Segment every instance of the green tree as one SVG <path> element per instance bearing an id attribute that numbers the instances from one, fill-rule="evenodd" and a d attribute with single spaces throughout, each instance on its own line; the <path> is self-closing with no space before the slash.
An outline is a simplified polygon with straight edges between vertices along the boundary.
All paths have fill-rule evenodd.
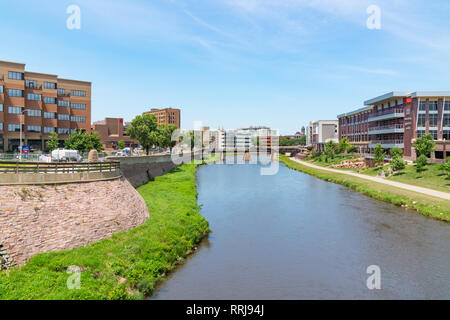
<path id="1" fill-rule="evenodd" d="M 377 144 L 377 145 L 374 150 L 374 160 L 376 164 L 380 164 L 383 163 L 385 158 L 386 158 L 386 154 L 381 145 L 382 144 Z"/>
<path id="2" fill-rule="evenodd" d="M 429 158 L 431 154 L 435 149 L 435 143 L 431 134 L 426 134 L 416 139 L 414 143 L 414 147 L 416 151 L 417 157 L 419 157 L 422 155 L 427 156 L 425 157 Z"/>
<path id="3" fill-rule="evenodd" d="M 121 141 L 118 141 L 118 148 L 121 150 L 125 148 L 125 142 L 123 140 L 119 140 Z"/>
<path id="4" fill-rule="evenodd" d="M 446 159 L 446 163 L 441 165 L 440 168 L 440 170 L 445 171 L 443 172 L 447 175 L 447 179 L 450 179 L 450 157 L 447 157 Z"/>
<path id="5" fill-rule="evenodd" d="M 343 138 L 339 141 L 336 152 L 339 154 L 341 154 L 345 152 L 350 147 L 350 143 L 348 138 Z"/>
<path id="6" fill-rule="evenodd" d="M 50 139 L 47 144 L 49 149 L 49 152 L 51 152 L 59 147 L 59 143 L 58 134 L 56 132 L 54 132 L 50 134 Z"/>
<path id="7" fill-rule="evenodd" d="M 157 130 L 158 134 L 158 146 L 165 148 L 170 148 L 170 151 L 176 145 L 177 141 L 172 141 L 172 136 L 174 132 L 177 128 L 175 125 L 171 124 L 163 124 L 162 126 L 161 124 Z"/>
<path id="8" fill-rule="evenodd" d="M 306 145 L 306 135 L 301 136 L 298 140 L 299 140 L 299 145 L 304 146 Z"/>
<path id="9" fill-rule="evenodd" d="M 406 166 L 406 161 L 403 160 L 402 156 L 401 156 L 397 154 L 396 153 L 393 157 L 391 161 L 391 167 L 394 172 L 397 171 L 403 170 Z"/>
<path id="10" fill-rule="evenodd" d="M 325 151 L 326 159 L 333 159 L 335 155 L 336 147 L 336 143 L 335 143 L 331 140 L 327 142 L 325 146 Z"/>
<path id="11" fill-rule="evenodd" d="M 81 152 L 88 152 L 93 149 L 99 151 L 103 151 L 103 146 L 100 137 L 97 132 L 92 133 L 88 134 L 79 130 L 75 130 L 69 137 L 65 142 L 65 149 L 77 150 Z"/>
<path id="12" fill-rule="evenodd" d="M 140 115 L 136 116 L 132 121 L 130 126 L 127 130 L 127 134 L 133 139 L 135 139 L 139 141 L 141 145 L 146 151 L 147 155 L 149 154 L 149 150 L 151 146 L 158 144 L 159 137 L 157 131 L 157 120 L 155 116 L 151 114 L 143 114 L 142 116 Z"/>
<path id="13" fill-rule="evenodd" d="M 349 153 L 357 153 L 358 151 L 357 147 L 353 145 L 349 145 L 346 150 L 348 154 Z"/>
<path id="14" fill-rule="evenodd" d="M 403 149 L 397 148 L 391 148 L 389 152 L 392 158 L 395 158 L 396 156 L 403 157 Z"/>
<path id="15" fill-rule="evenodd" d="M 416 172 L 421 172 L 425 170 L 425 167 L 428 163 L 428 158 L 423 154 L 422 154 L 415 160 L 416 164 Z"/>

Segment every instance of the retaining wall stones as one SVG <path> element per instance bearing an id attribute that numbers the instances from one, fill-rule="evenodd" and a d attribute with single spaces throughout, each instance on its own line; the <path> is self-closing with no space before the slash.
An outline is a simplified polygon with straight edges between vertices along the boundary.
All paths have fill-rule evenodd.
<path id="1" fill-rule="evenodd" d="M 109 237 L 115 232 L 129 230 L 142 224 L 149 218 L 149 212 L 145 201 L 127 180 L 122 177 L 116 180 L 48 186 L 0 186 L 0 266 L 23 265 L 30 258 L 38 253 L 63 250 L 83 246 Z"/>

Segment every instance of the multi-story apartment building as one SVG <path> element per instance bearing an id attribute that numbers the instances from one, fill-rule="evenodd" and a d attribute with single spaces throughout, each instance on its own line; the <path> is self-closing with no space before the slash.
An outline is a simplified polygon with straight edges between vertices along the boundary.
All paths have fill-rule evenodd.
<path id="1" fill-rule="evenodd" d="M 0 61 L 0 150 L 17 150 L 20 145 L 20 131 L 22 127 L 22 144 L 28 145 L 37 150 L 44 150 L 51 133 L 57 132 L 61 141 L 67 139 L 73 130 L 82 130 L 90 133 L 91 111 L 91 82 L 62 79 L 55 75 L 30 72 L 25 71 L 25 64 L 10 62 Z"/>
<path id="2" fill-rule="evenodd" d="M 244 151 L 257 148 L 258 137 L 259 139 L 259 144 L 260 148 L 267 148 L 268 150 L 278 145 L 277 137 L 277 133 L 273 130 L 267 127 L 260 127 L 262 126 L 254 127 L 250 126 L 250 127 L 243 128 L 235 130 L 218 130 L 218 148 L 222 150 L 233 150 Z"/>
<path id="3" fill-rule="evenodd" d="M 106 118 L 101 121 L 94 122 L 92 126 L 92 131 L 98 133 L 102 142 L 105 151 L 109 151 L 113 150 L 118 149 L 118 145 L 119 141 L 124 141 L 126 147 L 134 148 L 139 146 L 139 142 L 130 138 L 126 133 L 124 122 L 122 118 Z"/>
<path id="4" fill-rule="evenodd" d="M 167 108 L 163 109 L 151 109 L 151 111 L 144 113 L 154 114 L 157 120 L 158 126 L 162 124 L 173 124 L 177 126 L 177 128 L 180 128 L 181 120 L 180 121 L 180 116 L 181 112 L 180 109 L 171 108 Z"/>
<path id="5" fill-rule="evenodd" d="M 431 156 L 431 160 L 443 160 L 450 155 L 450 144 L 448 141 L 450 138 L 450 92 L 446 91 L 431 91 L 429 92 L 391 92 L 369 100 L 365 101 L 365 105 L 369 108 L 362 113 L 367 114 L 367 121 L 368 125 L 361 127 L 359 133 L 364 136 L 369 136 L 368 141 L 368 148 L 370 152 L 379 144 L 388 151 L 393 148 L 400 148 L 404 150 L 404 155 L 406 159 L 415 160 L 416 154 L 413 145 L 415 139 L 427 133 L 432 135 L 436 144 L 436 149 Z M 350 119 L 344 115 L 337 116 L 347 126 Z M 340 137 L 351 137 L 348 130 L 340 130 Z"/>
<path id="6" fill-rule="evenodd" d="M 348 138 L 352 145 L 356 146 L 358 148 L 358 152 L 363 153 L 370 153 L 369 146 L 368 123 L 369 116 L 371 109 L 370 105 L 365 107 L 360 108 L 352 112 L 342 114 L 337 116 L 339 123 L 339 140 L 343 138 Z"/>
<path id="7" fill-rule="evenodd" d="M 320 120 L 316 121 L 311 121 L 307 127 L 306 131 L 307 139 L 307 145 L 312 146 L 318 151 L 325 151 L 325 144 L 330 141 L 336 142 L 337 144 L 339 135 L 338 130 L 339 123 L 338 120 Z"/>

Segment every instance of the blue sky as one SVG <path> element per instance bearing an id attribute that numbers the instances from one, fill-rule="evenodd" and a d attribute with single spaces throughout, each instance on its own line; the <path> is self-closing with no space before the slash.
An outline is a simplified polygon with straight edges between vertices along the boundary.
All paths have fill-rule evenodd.
<path id="1" fill-rule="evenodd" d="M 168 0 L 150 1 L 132 0 L 124 1 L 102 0 L 56 1 L 0 0 L 1 41 L 0 59 L 26 63 L 29 71 L 57 74 L 62 77 L 93 82 L 93 121 L 108 117 L 122 117 L 129 121 L 136 115 L 155 107 L 178 107 L 182 109 L 182 127 L 189 130 L 197 120 L 212 127 L 236 128 L 251 125 L 268 125 L 284 134 L 294 133 L 311 120 L 336 118 L 337 114 L 360 108 L 365 100 L 392 90 L 450 90 L 450 2 L 445 0 L 422 1 L 328 0 Z M 66 29 L 67 6 L 75 4 L 81 8 L 81 30 Z M 370 30 L 366 27 L 367 7 L 374 4 L 381 8 L 381 30 Z"/>

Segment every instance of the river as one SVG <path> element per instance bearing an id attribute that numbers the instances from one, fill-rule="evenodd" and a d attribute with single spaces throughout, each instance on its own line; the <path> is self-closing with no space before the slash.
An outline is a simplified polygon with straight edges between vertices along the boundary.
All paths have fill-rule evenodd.
<path id="1" fill-rule="evenodd" d="M 415 212 L 373 199 L 340 185 L 329 183 L 308 175 L 291 170 L 281 164 L 277 175 L 260 176 L 260 165 L 225 165 L 213 164 L 199 167 L 197 175 L 199 203 L 203 205 L 201 212 L 209 221 L 213 232 L 187 261 L 168 276 L 167 280 L 160 285 L 151 299 L 450 299 L 450 224 L 423 217 Z M 366 284 L 368 276 L 367 267 L 375 265 L 380 268 L 381 289 L 369 290 Z"/>

